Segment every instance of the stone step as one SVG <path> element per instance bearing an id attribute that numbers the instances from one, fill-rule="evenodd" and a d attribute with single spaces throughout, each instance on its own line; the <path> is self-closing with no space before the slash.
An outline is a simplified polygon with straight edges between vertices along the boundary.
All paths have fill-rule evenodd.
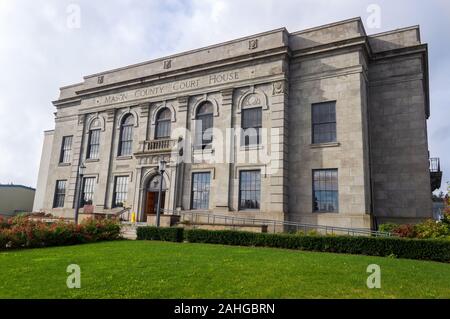
<path id="1" fill-rule="evenodd" d="M 121 229 L 121 233 L 122 237 L 128 239 L 132 240 L 136 240 L 137 239 L 136 226 L 130 225 L 122 225 Z"/>

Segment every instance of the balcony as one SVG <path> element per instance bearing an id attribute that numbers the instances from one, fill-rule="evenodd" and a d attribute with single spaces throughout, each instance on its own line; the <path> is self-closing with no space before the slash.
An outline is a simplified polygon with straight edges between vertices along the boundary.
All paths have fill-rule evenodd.
<path id="1" fill-rule="evenodd" d="M 140 148 L 139 152 L 135 153 L 135 156 L 143 155 L 160 154 L 170 153 L 174 150 L 175 150 L 177 140 L 167 139 L 160 139 L 162 140 L 158 140 L 144 141 L 140 142 Z"/>
<path id="2" fill-rule="evenodd" d="M 431 158 L 429 159 L 430 165 L 430 174 L 431 188 L 432 192 L 440 188 L 441 186 L 442 176 L 442 172 L 440 166 L 440 159 L 438 158 Z"/>

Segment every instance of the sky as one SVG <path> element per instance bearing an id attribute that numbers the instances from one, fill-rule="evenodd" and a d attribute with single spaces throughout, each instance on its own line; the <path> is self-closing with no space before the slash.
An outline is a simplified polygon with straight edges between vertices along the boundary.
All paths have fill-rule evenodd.
<path id="1" fill-rule="evenodd" d="M 285 26 L 291 32 L 355 17 L 361 17 L 369 34 L 420 24 L 422 41 L 429 44 L 431 117 L 428 123 L 428 133 L 430 157 L 440 157 L 444 174 L 442 191 L 446 189 L 446 182 L 450 180 L 450 0 L 407 1 L 326 0 L 170 0 L 163 1 L 151 0 L 71 0 L 0 0 L 0 118 L 3 122 L 0 126 L 0 183 L 13 183 L 36 187 L 43 140 L 43 130 L 54 129 L 54 107 L 51 102 L 58 97 L 59 87 L 80 82 L 87 75 L 201 47 Z M 374 24 L 373 15 L 379 12 L 379 17 Z"/>

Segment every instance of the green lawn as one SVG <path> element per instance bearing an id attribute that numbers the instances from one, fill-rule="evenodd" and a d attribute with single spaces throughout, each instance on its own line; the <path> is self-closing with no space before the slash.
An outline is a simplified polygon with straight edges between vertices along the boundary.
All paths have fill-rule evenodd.
<path id="1" fill-rule="evenodd" d="M 0 298 L 348 298 L 352 297 L 359 298 L 450 298 L 450 265 L 441 263 L 374 257 L 305 252 L 263 248 L 239 247 L 201 244 L 151 242 L 145 241 L 118 241 L 75 246 L 27 250 L 0 253 Z M 382 289 L 367 289 L 366 284 L 367 275 L 366 269 L 369 264 L 378 264 L 381 268 Z M 70 264 L 78 264 L 81 268 L 81 289 L 68 289 L 66 285 L 66 267 Z"/>

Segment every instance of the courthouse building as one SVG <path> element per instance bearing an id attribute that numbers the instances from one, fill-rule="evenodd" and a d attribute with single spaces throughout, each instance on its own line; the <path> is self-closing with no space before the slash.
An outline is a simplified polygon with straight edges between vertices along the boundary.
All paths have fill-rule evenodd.
<path id="1" fill-rule="evenodd" d="M 97 213 L 113 214 L 128 206 L 141 222 L 154 213 L 160 181 L 158 165 L 161 160 L 168 162 L 163 181 L 162 205 L 166 214 L 172 212 L 201 211 L 216 214 L 368 229 L 385 222 L 415 222 L 432 216 L 431 187 L 427 135 L 427 120 L 430 115 L 427 45 L 421 42 L 419 28 L 415 26 L 373 35 L 367 35 L 360 17 L 293 33 L 283 28 L 195 50 L 84 77 L 83 82 L 61 88 L 59 98 L 53 103 L 56 108 L 54 131 L 46 131 L 38 184 L 36 209 L 60 216 L 73 217 L 78 184 L 81 188 L 80 205 L 88 204 Z M 87 168 L 80 182 L 78 168 L 81 164 Z"/>

